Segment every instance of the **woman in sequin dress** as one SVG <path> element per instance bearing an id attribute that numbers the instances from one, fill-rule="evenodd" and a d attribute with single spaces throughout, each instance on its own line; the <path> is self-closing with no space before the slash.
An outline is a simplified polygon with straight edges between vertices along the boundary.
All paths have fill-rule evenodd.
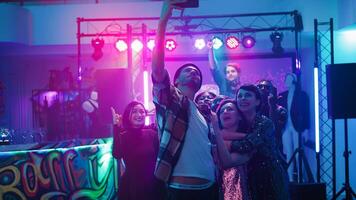
<path id="1" fill-rule="evenodd" d="M 224 143 L 228 143 L 228 141 L 235 139 L 239 139 L 244 138 L 246 134 L 235 132 L 238 130 L 239 124 L 241 120 L 241 114 L 238 109 L 236 103 L 233 99 L 227 99 L 222 101 L 218 107 L 217 112 L 217 116 L 214 120 L 213 125 L 217 138 L 217 142 L 221 163 L 224 169 L 221 174 L 222 176 L 222 189 L 224 200 L 248 200 L 249 198 L 246 173 L 246 167 L 243 163 L 243 161 L 247 161 L 249 157 L 248 155 L 239 155 L 236 153 L 230 153 Z"/>

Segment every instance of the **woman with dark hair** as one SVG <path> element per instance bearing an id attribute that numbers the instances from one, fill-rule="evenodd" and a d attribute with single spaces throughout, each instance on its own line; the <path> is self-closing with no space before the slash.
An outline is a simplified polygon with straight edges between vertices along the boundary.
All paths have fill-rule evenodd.
<path id="1" fill-rule="evenodd" d="M 161 199 L 161 190 L 159 186 L 159 183 L 154 176 L 154 170 L 158 149 L 158 144 L 157 131 L 152 127 L 145 127 L 144 124 L 147 113 L 142 103 L 134 101 L 126 106 L 122 118 L 112 107 L 113 122 L 115 126 L 114 131 L 113 155 L 116 159 L 124 162 L 125 168 L 119 187 L 118 195 L 121 200 L 135 200 L 139 199 L 148 200 L 154 200 Z"/>
<path id="2" fill-rule="evenodd" d="M 233 200 L 237 199 L 241 200 L 245 200 L 249 199 L 246 171 L 246 166 L 243 164 L 248 161 L 250 157 L 248 154 L 244 154 L 232 153 L 228 151 L 226 143 L 229 141 L 236 139 L 241 139 L 247 135 L 245 134 L 237 132 L 243 118 L 241 111 L 237 107 L 236 102 L 232 99 L 224 99 L 220 104 L 217 109 L 216 116 L 213 117 L 213 127 L 216 134 L 217 145 L 220 159 L 223 168 L 222 175 L 222 189 L 224 200 Z"/>
<path id="3" fill-rule="evenodd" d="M 231 151 L 242 154 L 247 153 L 252 153 L 251 158 L 247 164 L 247 172 L 248 182 L 251 198 L 254 200 L 289 200 L 288 187 L 288 176 L 285 168 L 286 166 L 281 154 L 277 147 L 274 135 L 274 129 L 273 122 L 266 117 L 258 113 L 261 106 L 261 95 L 258 88 L 254 85 L 242 85 L 238 90 L 236 98 L 238 108 L 241 110 L 246 120 L 246 131 L 248 134 L 243 139 L 235 140 L 231 143 Z"/>

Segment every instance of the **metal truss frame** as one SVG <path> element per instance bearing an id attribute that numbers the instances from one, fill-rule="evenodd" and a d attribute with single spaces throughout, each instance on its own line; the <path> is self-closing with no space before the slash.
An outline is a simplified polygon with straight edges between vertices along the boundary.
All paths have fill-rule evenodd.
<path id="1" fill-rule="evenodd" d="M 166 35 L 178 35 L 183 36 L 202 35 L 225 34 L 253 34 L 259 32 L 286 31 L 291 31 L 295 33 L 295 46 L 297 59 L 299 58 L 298 33 L 303 30 L 302 18 L 298 11 L 296 10 L 289 12 L 252 13 L 246 14 L 220 15 L 190 16 L 184 16 L 176 17 L 171 17 L 167 29 Z M 142 38 L 145 45 L 149 36 L 154 36 L 158 17 L 117 18 L 83 18 L 77 17 L 77 57 L 78 75 L 79 81 L 81 76 L 81 39 L 88 37 L 111 37 L 124 38 L 129 45 L 134 37 L 138 37 Z M 132 68 L 132 50 L 128 44 L 127 56 L 128 58 L 128 67 Z M 99 31 L 95 26 L 100 23 L 105 23 L 104 29 Z M 145 51 L 142 56 L 147 59 L 147 51 Z M 86 31 L 82 28 L 86 23 Z"/>
<path id="2" fill-rule="evenodd" d="M 327 22 L 318 22 L 315 18 L 314 23 L 314 30 L 315 52 L 315 67 L 319 68 L 319 75 L 318 73 L 319 81 L 319 123 L 320 127 L 314 127 L 320 129 L 320 151 L 317 155 L 317 178 L 318 182 L 326 182 L 327 196 L 335 196 L 336 190 L 336 170 L 335 166 L 336 162 L 335 153 L 335 120 L 328 119 L 327 96 L 326 73 L 326 64 L 334 64 L 334 55 L 333 20 L 332 18 Z"/>

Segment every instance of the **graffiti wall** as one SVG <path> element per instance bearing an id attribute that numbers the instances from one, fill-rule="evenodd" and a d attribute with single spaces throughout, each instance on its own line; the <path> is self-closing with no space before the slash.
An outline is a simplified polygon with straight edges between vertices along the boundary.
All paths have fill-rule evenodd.
<path id="1" fill-rule="evenodd" d="M 76 146 L 71 143 L 62 144 L 57 143 L 54 148 L 48 149 L 24 150 L 16 151 L 0 152 L 0 199 L 18 199 L 49 200 L 54 199 L 58 200 L 77 199 L 114 199 L 117 183 L 117 169 L 111 153 L 112 149 L 112 139 L 99 139 L 84 145 Z"/>

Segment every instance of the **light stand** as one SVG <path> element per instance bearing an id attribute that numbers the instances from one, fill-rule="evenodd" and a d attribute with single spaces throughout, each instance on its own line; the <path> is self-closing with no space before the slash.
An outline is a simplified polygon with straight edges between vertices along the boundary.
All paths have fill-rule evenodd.
<path id="1" fill-rule="evenodd" d="M 310 166 L 306 157 L 303 146 L 302 139 L 302 132 L 298 132 L 298 147 L 293 153 L 287 165 L 289 168 L 292 162 L 295 158 L 298 152 L 298 183 L 303 183 L 303 162 L 305 167 L 308 179 L 308 183 L 315 183 L 314 178 L 311 171 Z"/>
<path id="2" fill-rule="evenodd" d="M 350 185 L 349 174 L 349 154 L 351 154 L 351 151 L 349 151 L 348 146 L 348 127 L 347 120 L 345 117 L 344 122 L 344 139 L 345 147 L 343 155 L 345 159 L 345 181 L 344 185 L 335 195 L 332 199 L 332 200 L 336 200 L 338 196 L 340 196 L 345 190 L 346 196 L 346 200 L 352 200 L 352 197 L 355 197 L 356 199 L 356 195 Z"/>

